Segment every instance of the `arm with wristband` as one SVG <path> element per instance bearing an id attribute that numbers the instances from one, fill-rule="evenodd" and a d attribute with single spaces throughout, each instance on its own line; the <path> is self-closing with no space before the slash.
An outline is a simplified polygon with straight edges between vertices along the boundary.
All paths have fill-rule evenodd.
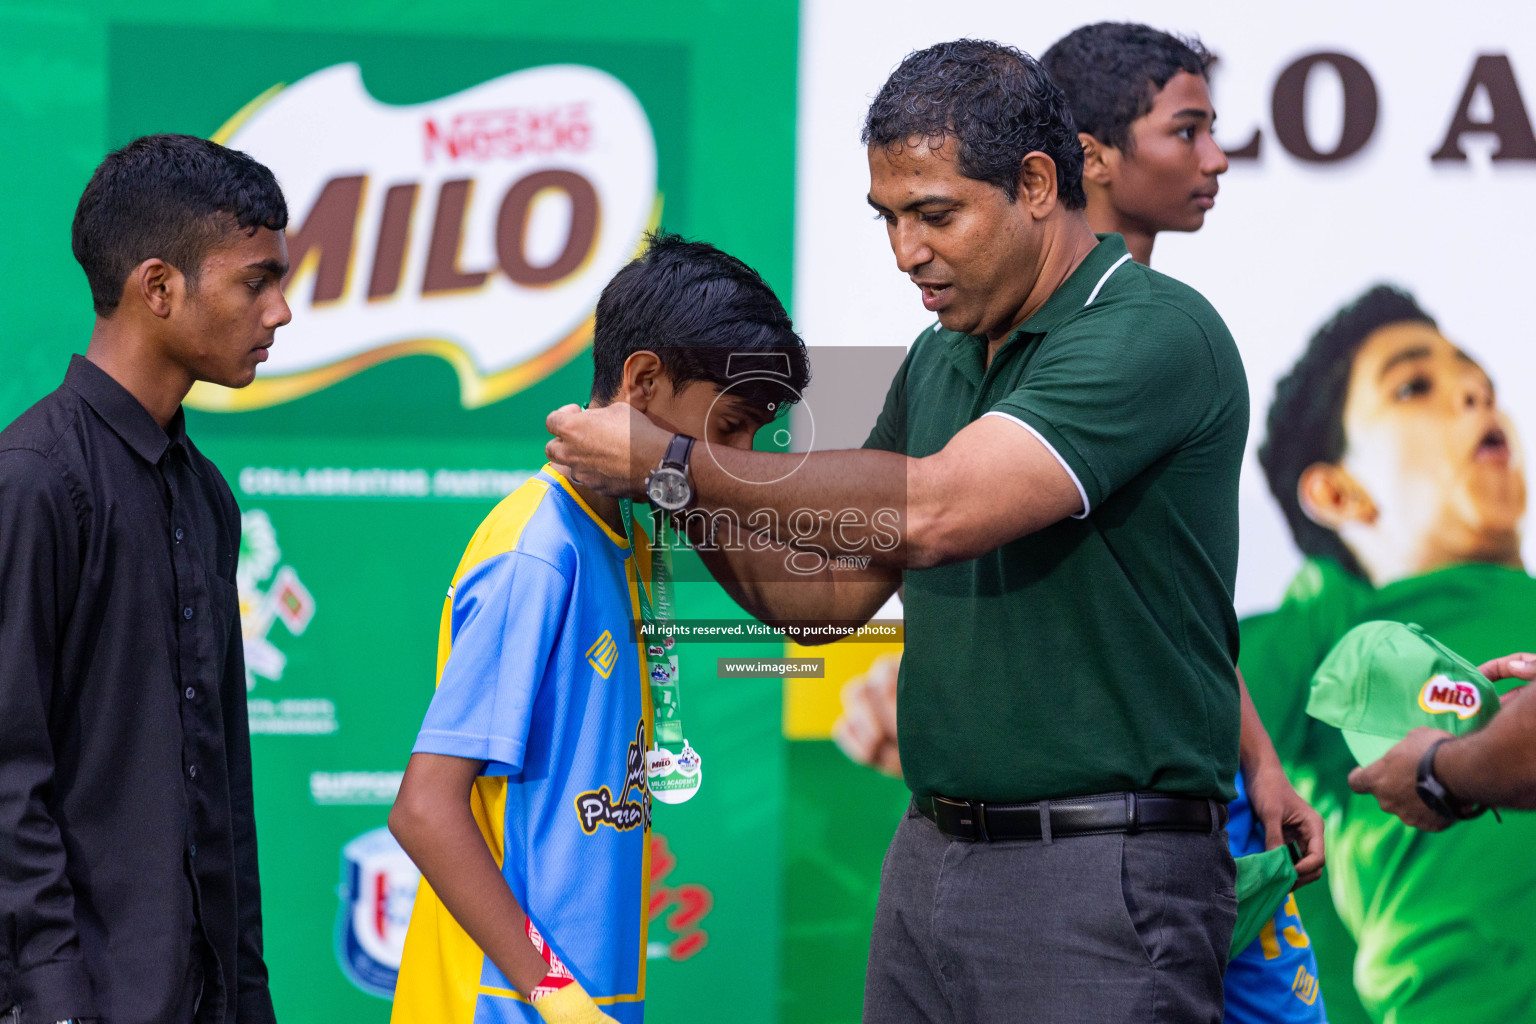
<path id="1" fill-rule="evenodd" d="M 1536 809 L 1536 702 L 1526 692 L 1530 687 L 1521 687 L 1504 694 L 1502 711 L 1483 730 L 1457 738 L 1437 729 L 1417 728 L 1375 762 L 1351 770 L 1348 782 L 1353 791 L 1374 796 L 1383 810 L 1424 831 L 1441 831 L 1485 807 Z M 1481 672 L 1490 680 L 1516 678 L 1529 681 L 1536 677 L 1536 655 L 1521 652 L 1480 665 Z"/>
<path id="2" fill-rule="evenodd" d="M 507 885 L 471 811 L 470 795 L 475 781 L 485 769 L 485 763 L 446 755 L 415 753 L 411 758 L 389 821 L 391 830 L 448 910 L 496 967 L 525 994 L 544 1020 L 554 1024 L 597 1024 L 613 1019 L 604 1014 L 545 943 Z"/>
<path id="3" fill-rule="evenodd" d="M 551 643 L 568 600 L 569 580 L 541 559 L 512 552 L 484 559 L 456 576 L 449 609 L 452 643 L 388 822 L 391 830 L 441 904 L 485 956 L 548 1020 L 581 1024 L 605 1020 L 568 971 L 558 969 L 505 878 L 475 815 L 476 779 L 519 770 L 531 727 L 534 695 L 552 652 Z"/>
<path id="4" fill-rule="evenodd" d="M 1478 734 L 1461 738 L 1440 750 L 1434 768 L 1445 787 L 1467 804 L 1523 810 L 1536 809 L 1536 701 L 1530 698 L 1529 688 L 1522 686 L 1503 694 L 1503 712 Z M 1489 680 L 1513 678 L 1529 681 L 1536 677 L 1536 655 L 1524 653 L 1499 658 L 1480 667 Z"/>

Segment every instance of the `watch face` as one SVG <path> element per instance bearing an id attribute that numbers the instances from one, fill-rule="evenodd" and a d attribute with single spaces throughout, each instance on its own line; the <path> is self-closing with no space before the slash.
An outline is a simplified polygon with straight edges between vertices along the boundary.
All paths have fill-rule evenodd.
<path id="1" fill-rule="evenodd" d="M 686 506 L 692 497 L 691 488 L 686 476 L 681 470 L 663 466 L 652 472 L 647 483 L 647 494 L 653 504 L 668 511 L 676 511 Z"/>

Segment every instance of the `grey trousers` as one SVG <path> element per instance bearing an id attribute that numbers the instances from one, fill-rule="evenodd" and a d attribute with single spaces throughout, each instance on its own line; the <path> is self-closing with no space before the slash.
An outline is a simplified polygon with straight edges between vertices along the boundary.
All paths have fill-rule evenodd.
<path id="1" fill-rule="evenodd" d="M 1236 915 L 1235 872 L 1224 829 L 1208 834 L 1169 832 L 1072 837 L 1046 841 L 968 842 L 947 837 L 911 808 L 896 832 L 884 862 L 865 985 L 864 1024 L 1206 1024 L 1219 1024 L 1223 1015 L 1222 977 Z"/>

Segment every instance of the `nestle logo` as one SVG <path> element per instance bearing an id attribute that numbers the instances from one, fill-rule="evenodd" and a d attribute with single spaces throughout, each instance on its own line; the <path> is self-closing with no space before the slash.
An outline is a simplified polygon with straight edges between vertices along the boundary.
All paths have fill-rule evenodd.
<path id="1" fill-rule="evenodd" d="M 467 160 L 482 161 L 566 152 L 579 153 L 586 151 L 591 141 L 592 130 L 585 101 L 542 109 L 512 108 L 457 113 L 445 122 L 429 116 L 424 120 L 424 155 L 426 163 L 431 163 L 440 155 L 451 161 Z"/>

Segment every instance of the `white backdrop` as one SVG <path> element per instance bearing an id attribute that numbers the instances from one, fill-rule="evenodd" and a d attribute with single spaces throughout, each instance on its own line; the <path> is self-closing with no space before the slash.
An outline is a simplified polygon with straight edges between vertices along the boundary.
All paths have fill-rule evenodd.
<path id="1" fill-rule="evenodd" d="M 802 4 L 794 313 L 809 345 L 905 344 L 932 321 L 890 253 L 884 232 L 864 201 L 869 175 L 858 132 L 868 101 L 904 54 L 940 40 L 965 36 L 997 39 L 1038 55 L 1078 24 L 1129 19 L 1202 39 L 1220 58 L 1214 80 L 1218 141 L 1232 149 L 1263 132 L 1259 158 L 1234 162 L 1204 229 L 1195 235 L 1160 235 L 1152 265 L 1200 289 L 1223 315 L 1243 350 L 1252 396 L 1253 426 L 1242 484 L 1242 552 L 1236 598 L 1240 615 L 1273 607 L 1300 560 L 1254 456 L 1275 382 L 1291 365 L 1313 330 L 1341 305 L 1378 280 L 1406 285 L 1453 339 L 1489 369 L 1527 447 L 1536 439 L 1536 410 L 1525 395 L 1536 382 L 1536 331 L 1527 312 L 1536 262 L 1526 238 L 1536 220 L 1536 161 L 1490 161 L 1496 140 L 1486 133 L 1465 136 L 1466 163 L 1434 162 L 1479 54 L 1506 54 L 1530 112 L 1536 113 L 1536 3 L 1321 2 L 1309 0 L 1267 6 L 1175 0 L 1111 1 L 1053 7 L 991 0 L 884 0 L 866 5 L 845 0 L 807 0 Z M 1375 133 L 1359 153 L 1335 163 L 1305 163 L 1283 149 L 1271 123 L 1271 97 L 1280 72 L 1302 55 L 1325 51 L 1349 54 L 1369 69 L 1379 102 Z M 1340 136 L 1343 90 L 1336 72 L 1320 66 L 1308 80 L 1306 125 L 1314 148 L 1330 152 Z M 1481 89 L 1470 107 L 1473 119 L 1487 119 L 1491 100 Z M 1527 529 L 1527 565 L 1536 551 Z"/>

